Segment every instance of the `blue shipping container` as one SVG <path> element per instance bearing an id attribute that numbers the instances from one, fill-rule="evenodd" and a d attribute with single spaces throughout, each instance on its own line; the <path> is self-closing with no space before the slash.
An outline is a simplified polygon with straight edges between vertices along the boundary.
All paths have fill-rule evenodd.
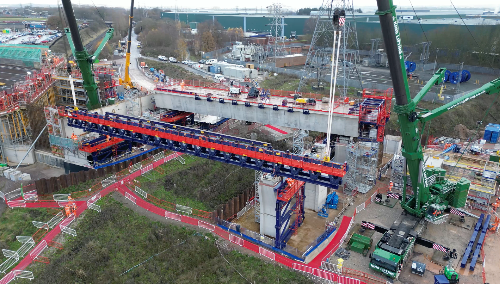
<path id="1" fill-rule="evenodd" d="M 491 130 L 490 130 L 487 128 L 486 127 L 483 137 L 484 140 L 489 141 L 491 140 Z"/>
<path id="2" fill-rule="evenodd" d="M 485 131 L 483 138 L 485 140 L 488 142 L 493 143 L 497 143 L 500 135 L 500 124 L 493 124 L 491 123 L 486 126 Z"/>
<path id="3" fill-rule="evenodd" d="M 498 132 L 492 132 L 491 138 L 490 141 L 492 143 L 496 143 L 498 142 L 499 134 Z"/>

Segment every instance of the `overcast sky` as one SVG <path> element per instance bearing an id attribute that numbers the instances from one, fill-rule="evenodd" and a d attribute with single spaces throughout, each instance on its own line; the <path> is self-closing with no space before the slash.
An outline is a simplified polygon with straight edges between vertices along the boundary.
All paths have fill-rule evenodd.
<path id="1" fill-rule="evenodd" d="M 187 0 L 182 1 L 178 0 L 161 1 L 155 0 L 135 0 L 135 7 L 154 7 L 163 5 L 163 8 L 178 6 L 177 7 L 206 9 L 219 8 L 234 8 L 238 5 L 238 9 L 242 10 L 246 7 L 249 10 L 255 10 L 256 6 L 259 9 L 277 1 L 267 0 L 240 1 L 228 0 L 214 0 L 210 1 L 204 0 Z M 478 0 L 474 1 L 468 0 L 452 0 L 456 7 L 484 8 L 495 9 L 495 7 L 500 7 L 500 0 Z M 104 6 L 125 7 L 130 7 L 130 1 L 125 0 L 73 0 L 73 4 L 90 5 Z M 320 7 L 322 0 L 311 0 L 307 1 L 295 0 L 289 0 L 287 1 L 279 1 L 286 7 L 292 9 L 296 9 L 304 7 Z M 450 0 L 443 0 L 439 1 L 433 0 L 412 0 L 412 4 L 416 7 L 434 7 L 438 6 L 451 8 Z M 14 3 L 27 4 L 43 4 L 56 5 L 58 0 L 19 0 Z M 372 6 L 376 6 L 376 0 L 354 0 L 354 7 Z M 410 7 L 410 0 L 394 0 L 395 4 L 401 7 Z"/>

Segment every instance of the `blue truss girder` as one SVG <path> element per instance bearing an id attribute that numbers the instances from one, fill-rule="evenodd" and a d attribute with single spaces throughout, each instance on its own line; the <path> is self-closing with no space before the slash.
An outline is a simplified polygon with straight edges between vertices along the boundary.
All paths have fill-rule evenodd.
<path id="1" fill-rule="evenodd" d="M 211 149 L 181 142 L 175 141 L 144 134 L 131 132 L 131 131 L 80 120 L 68 117 L 68 126 L 82 129 L 88 132 L 94 132 L 124 139 L 140 143 L 163 148 L 178 152 L 181 152 L 200 157 L 240 166 L 298 180 L 337 189 L 342 181 L 341 177 L 332 176 L 313 171 L 307 171 L 300 168 L 296 168 L 266 161 Z"/>

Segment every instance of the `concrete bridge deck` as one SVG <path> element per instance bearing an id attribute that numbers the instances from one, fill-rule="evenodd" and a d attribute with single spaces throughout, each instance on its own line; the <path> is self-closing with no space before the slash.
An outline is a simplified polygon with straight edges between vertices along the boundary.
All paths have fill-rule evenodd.
<path id="1" fill-rule="evenodd" d="M 254 99 L 248 98 L 246 93 L 236 96 L 230 96 L 227 90 L 221 89 L 191 86 L 169 85 L 158 84 L 153 93 L 156 106 L 158 107 L 235 119 L 279 126 L 323 132 L 327 132 L 328 104 L 317 101 L 316 105 L 303 105 L 293 104 L 293 96 L 271 96 L 267 99 L 256 98 Z M 359 135 L 358 131 L 359 117 L 357 111 L 352 111 L 353 107 L 346 104 L 338 103 L 334 104 L 333 122 L 331 128 L 333 134 L 355 137 Z M 288 102 L 287 106 L 282 106 L 282 102 L 286 98 Z"/>

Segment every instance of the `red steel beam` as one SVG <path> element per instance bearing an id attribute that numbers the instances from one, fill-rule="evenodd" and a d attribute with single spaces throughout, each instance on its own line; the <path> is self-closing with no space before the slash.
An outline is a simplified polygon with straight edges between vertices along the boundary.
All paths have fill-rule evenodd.
<path id="1" fill-rule="evenodd" d="M 300 189 L 305 183 L 306 182 L 295 180 L 293 180 L 289 183 L 288 183 L 284 190 L 280 193 L 278 194 L 277 199 L 281 201 L 289 201 Z"/>
<path id="2" fill-rule="evenodd" d="M 84 151 L 82 152 L 92 153 L 106 148 L 117 144 L 123 141 L 124 139 L 113 137 L 109 139 L 111 140 L 95 145 L 96 146 L 90 146 L 85 144 L 79 147 L 79 150 Z"/>
<path id="3" fill-rule="evenodd" d="M 273 154 L 267 154 L 266 149 L 260 148 L 256 151 L 250 150 L 248 144 L 244 149 L 208 141 L 207 137 L 200 137 L 192 138 L 160 131 L 158 127 L 153 130 L 114 121 L 108 119 L 96 118 L 76 112 L 68 112 L 63 110 L 59 110 L 60 116 L 71 117 L 79 120 L 107 126 L 114 128 L 126 130 L 133 132 L 157 137 L 198 146 L 219 151 L 256 159 L 302 169 L 308 171 L 318 172 L 337 177 L 343 177 L 347 171 L 342 164 L 341 169 L 339 169 L 332 166 L 325 166 L 323 163 L 317 164 L 311 162 L 295 160 L 291 158 L 286 158 L 282 156 L 282 152 L 273 152 Z"/>

